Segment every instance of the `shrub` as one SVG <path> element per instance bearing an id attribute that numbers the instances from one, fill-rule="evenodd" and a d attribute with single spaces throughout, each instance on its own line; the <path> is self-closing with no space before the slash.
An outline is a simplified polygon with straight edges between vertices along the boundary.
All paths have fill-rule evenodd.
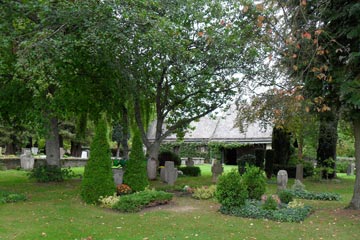
<path id="1" fill-rule="evenodd" d="M 0 191 L 0 204 L 3 203 L 12 203 L 20 201 L 25 201 L 27 199 L 25 195 L 21 194 L 13 193 L 5 191 Z"/>
<path id="2" fill-rule="evenodd" d="M 304 170 L 303 174 L 304 178 L 313 176 L 314 174 L 314 164 L 312 162 L 308 161 L 304 161 L 302 162 L 303 166 L 303 170 Z"/>
<path id="3" fill-rule="evenodd" d="M 279 192 L 278 195 L 282 203 L 288 204 L 289 202 L 293 201 L 293 193 L 292 195 L 291 191 L 285 190 L 283 190 Z"/>
<path id="4" fill-rule="evenodd" d="M 115 186 L 113 178 L 112 169 L 111 171 L 112 163 L 107 134 L 107 125 L 103 117 L 98 123 L 95 130 L 95 135 L 92 143 L 90 147 L 91 151 L 91 154 L 87 164 L 85 167 L 84 176 L 81 187 L 81 196 L 83 200 L 87 203 L 97 203 L 101 195 L 102 196 L 108 196 L 112 195 L 115 191 Z"/>
<path id="5" fill-rule="evenodd" d="M 194 197 L 196 199 L 209 199 L 215 197 L 216 185 L 211 185 L 210 187 L 204 186 L 195 189 L 193 194 L 192 197 Z"/>
<path id="6" fill-rule="evenodd" d="M 264 169 L 264 164 L 265 154 L 265 150 L 263 149 L 255 149 L 255 156 L 256 160 L 255 161 L 255 165 L 261 169 Z"/>
<path id="7" fill-rule="evenodd" d="M 52 165 L 41 165 L 31 170 L 28 174 L 29 179 L 34 179 L 38 182 L 46 183 L 47 182 L 60 182 L 66 180 L 64 179 L 69 179 L 78 176 L 78 175 L 73 172 L 69 166 L 69 168 L 61 169 L 60 167 Z"/>
<path id="8" fill-rule="evenodd" d="M 245 204 L 245 201 L 248 197 L 247 187 L 246 185 L 242 183 L 242 181 L 241 177 L 236 170 L 232 170 L 226 174 L 221 175 L 218 180 L 217 187 L 215 194 L 216 197 L 220 204 L 227 207 L 233 207 L 233 206 L 237 207 L 241 206 Z"/>
<path id="9" fill-rule="evenodd" d="M 293 190 L 297 190 L 301 191 L 305 190 L 305 185 L 299 180 L 297 178 L 291 188 Z"/>
<path id="10" fill-rule="evenodd" d="M 180 167 L 179 170 L 182 171 L 183 174 L 187 176 L 201 176 L 201 171 L 200 167 L 192 166 L 189 166 L 185 167 Z"/>
<path id="11" fill-rule="evenodd" d="M 316 192 L 310 192 L 306 190 L 288 190 L 293 194 L 295 198 L 298 198 L 312 200 L 333 201 L 338 201 L 341 199 L 340 195 L 336 193 L 324 192 L 314 193 Z"/>
<path id="12" fill-rule="evenodd" d="M 274 151 L 270 149 L 268 150 L 266 150 L 265 157 L 265 169 L 266 175 L 268 179 L 272 179 L 271 178 L 273 171 L 273 165 L 274 155 Z"/>
<path id="13" fill-rule="evenodd" d="M 124 195 L 129 194 L 133 191 L 132 190 L 128 185 L 124 184 L 118 184 L 116 188 L 117 194 L 120 195 Z"/>
<path id="14" fill-rule="evenodd" d="M 276 201 L 273 197 L 267 197 L 267 198 L 263 204 L 262 207 L 262 209 L 267 210 L 276 210 L 278 205 Z"/>
<path id="15" fill-rule="evenodd" d="M 257 158 L 253 155 L 251 154 L 247 154 L 242 156 L 237 160 L 238 170 L 238 171 L 241 175 L 245 172 L 245 168 L 246 164 L 251 165 L 255 165 L 256 159 Z"/>
<path id="16" fill-rule="evenodd" d="M 259 200 L 261 196 L 265 193 L 266 189 L 266 180 L 264 174 L 264 173 L 259 167 L 246 165 L 246 170 L 242 177 L 243 178 L 243 182 L 246 186 L 248 193 L 249 198 L 252 199 L 257 199 Z"/>
<path id="17" fill-rule="evenodd" d="M 115 192 L 113 196 L 109 196 L 103 197 L 101 195 L 98 201 L 100 202 L 100 207 L 107 208 L 111 208 L 119 201 L 120 197 L 115 195 L 117 194 Z"/>
<path id="18" fill-rule="evenodd" d="M 336 161 L 336 172 L 341 173 L 347 173 L 347 169 L 349 164 L 349 162 L 345 161 Z M 1 170 L 1 166 L 0 168 Z"/>
<path id="19" fill-rule="evenodd" d="M 135 131 L 132 142 L 132 147 L 128 162 L 127 163 L 126 169 L 123 180 L 125 184 L 129 185 L 133 191 L 143 191 L 149 184 L 147 174 L 147 166 L 145 156 L 143 150 L 143 146 L 139 132 Z"/>
<path id="20" fill-rule="evenodd" d="M 165 166 L 165 162 L 167 161 L 171 161 L 174 162 L 175 167 L 177 167 L 181 165 L 181 158 L 175 153 L 174 152 L 165 150 L 160 153 L 158 157 L 159 162 L 159 166 Z"/>
<path id="21" fill-rule="evenodd" d="M 122 212 L 137 212 L 146 207 L 149 206 L 167 203 L 167 202 L 171 200 L 173 196 L 172 194 L 161 191 L 150 190 L 146 190 L 144 191 L 138 192 L 133 194 L 127 195 L 120 197 L 119 201 L 113 205 L 113 208 Z"/>

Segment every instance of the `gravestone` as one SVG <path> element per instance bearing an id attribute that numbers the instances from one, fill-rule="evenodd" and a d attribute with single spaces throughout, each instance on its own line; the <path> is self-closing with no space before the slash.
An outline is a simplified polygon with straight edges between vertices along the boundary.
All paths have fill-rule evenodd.
<path id="1" fill-rule="evenodd" d="M 113 178 L 116 185 L 122 184 L 123 182 L 123 176 L 125 171 L 123 169 L 119 168 L 113 168 L 112 170 L 113 174 Z"/>
<path id="2" fill-rule="evenodd" d="M 87 159 L 88 157 L 88 152 L 86 151 L 82 151 L 81 154 L 81 158 L 83 159 Z"/>
<path id="3" fill-rule="evenodd" d="M 2 147 L 0 147 L 0 156 L 2 156 Z"/>
<path id="4" fill-rule="evenodd" d="M 194 166 L 194 162 L 192 158 L 189 157 L 186 162 L 186 166 L 189 167 L 190 167 Z"/>
<path id="5" fill-rule="evenodd" d="M 153 158 L 149 159 L 148 158 L 147 165 L 147 171 L 148 179 L 153 180 L 155 180 L 157 176 L 157 164 L 155 159 Z"/>
<path id="6" fill-rule="evenodd" d="M 34 166 L 34 159 L 31 154 L 31 150 L 28 149 L 28 150 L 25 149 L 23 154 L 20 155 L 20 164 L 22 169 L 27 170 L 32 170 Z"/>
<path id="7" fill-rule="evenodd" d="M 277 189 L 278 191 L 285 190 L 287 185 L 288 179 L 288 175 L 286 170 L 279 170 L 278 174 L 277 175 Z"/>
<path id="8" fill-rule="evenodd" d="M 29 148 L 22 148 L 21 153 L 21 154 L 25 154 L 25 152 L 30 152 L 31 154 L 31 149 Z"/>
<path id="9" fill-rule="evenodd" d="M 303 179 L 303 165 L 301 164 L 297 164 L 296 167 L 296 179 L 300 180 L 302 183 Z"/>
<path id="10" fill-rule="evenodd" d="M 65 153 L 65 149 L 64 148 L 60 148 L 60 159 L 62 159 Z"/>
<path id="11" fill-rule="evenodd" d="M 164 174 L 165 182 L 169 184 L 167 185 L 174 185 L 175 182 L 178 176 L 178 172 L 177 168 L 174 167 L 174 162 L 170 161 L 166 161 L 165 163 Z"/>
<path id="12" fill-rule="evenodd" d="M 212 176 L 212 182 L 215 183 L 217 182 L 218 178 L 223 172 L 224 168 L 223 169 L 222 163 L 214 162 L 213 163 L 213 164 L 211 168 Z"/>
<path id="13" fill-rule="evenodd" d="M 162 182 L 166 182 L 165 175 L 165 169 L 166 168 L 162 167 L 160 169 L 160 178 Z"/>
<path id="14" fill-rule="evenodd" d="M 347 170 L 347 174 L 348 176 L 353 175 L 354 175 L 355 165 L 354 163 L 350 163 L 348 166 Z"/>
<path id="15" fill-rule="evenodd" d="M 38 147 L 33 147 L 32 146 L 31 151 L 33 155 L 37 155 L 38 153 Z"/>

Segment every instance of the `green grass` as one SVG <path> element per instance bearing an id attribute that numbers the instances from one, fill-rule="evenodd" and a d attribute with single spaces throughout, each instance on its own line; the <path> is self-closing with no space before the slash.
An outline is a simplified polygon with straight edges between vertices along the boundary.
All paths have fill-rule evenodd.
<path id="1" fill-rule="evenodd" d="M 171 206 L 162 206 L 155 209 L 132 214 L 125 214 L 82 203 L 79 195 L 80 189 L 80 179 L 69 180 L 61 183 L 41 184 L 28 180 L 24 171 L 8 170 L 10 171 L 0 171 L 0 189 L 24 194 L 28 197 L 27 201 L 0 205 L 0 239 L 22 239 L 26 240 L 37 239 L 85 239 L 91 236 L 94 239 L 215 239 L 360 239 L 360 211 L 342 210 L 350 201 L 352 194 L 354 181 L 354 177 L 341 177 L 339 181 L 319 182 L 303 181 L 309 191 L 328 191 L 340 193 L 343 199 L 339 202 L 319 201 L 303 201 L 315 208 L 315 212 L 303 223 L 280 223 L 264 220 L 246 219 L 223 215 L 217 211 L 219 206 L 215 200 L 196 200 L 189 197 L 175 197 Z M 204 164 L 201 177 L 187 177 L 179 178 L 176 185 L 178 189 L 184 185 L 197 186 L 211 184 L 210 167 Z M 273 180 L 267 187 L 267 193 L 276 193 L 276 186 Z M 164 187 L 162 183 L 155 181 L 150 185 Z M 76 172 L 80 173 L 84 170 L 80 167 Z M 228 171 L 231 167 L 226 167 L 224 171 Z M 290 179 L 289 186 L 294 182 Z"/>

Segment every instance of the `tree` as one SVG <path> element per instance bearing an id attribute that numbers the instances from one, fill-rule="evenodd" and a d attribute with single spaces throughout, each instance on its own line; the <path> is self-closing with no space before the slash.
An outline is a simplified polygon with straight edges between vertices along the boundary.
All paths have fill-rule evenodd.
<path id="1" fill-rule="evenodd" d="M 95 136 L 92 143 L 90 148 L 91 154 L 87 164 L 85 167 L 84 176 L 81 187 L 81 196 L 83 200 L 87 203 L 97 203 L 101 195 L 102 196 L 112 196 L 115 191 L 115 186 L 113 178 L 112 169 L 111 171 L 112 163 L 108 135 L 107 125 L 105 119 L 103 118 L 96 124 Z"/>
<path id="2" fill-rule="evenodd" d="M 266 50 L 261 38 L 266 29 L 262 27 L 262 7 L 252 5 L 246 1 L 168 1 L 148 2 L 126 1 L 118 7 L 120 12 L 133 12 L 133 15 L 126 15 L 127 19 L 126 23 L 131 30 L 126 51 L 129 55 L 127 69 L 134 85 L 132 91 L 137 93 L 132 98 L 133 112 L 144 143 L 148 150 L 149 158 L 157 159 L 160 144 L 166 137 L 180 129 L 185 130 L 191 122 L 212 112 L 231 100 L 239 86 L 255 72 L 257 63 L 262 63 Z M 153 113 L 156 124 L 155 142 L 150 142 L 146 134 L 146 124 L 151 118 L 149 111 Z M 239 72 L 244 76 L 242 81 L 237 77 Z"/>

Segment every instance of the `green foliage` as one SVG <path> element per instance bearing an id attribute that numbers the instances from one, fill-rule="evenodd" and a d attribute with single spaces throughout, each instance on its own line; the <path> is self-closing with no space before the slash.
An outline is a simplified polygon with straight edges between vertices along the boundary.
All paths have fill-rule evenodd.
<path id="1" fill-rule="evenodd" d="M 289 161 L 291 155 L 290 142 L 290 133 L 284 129 L 280 128 L 274 127 L 272 135 L 272 148 L 274 151 L 274 163 L 277 163 L 282 165 L 286 165 Z"/>
<path id="2" fill-rule="evenodd" d="M 255 199 L 259 200 L 266 190 L 266 178 L 265 178 L 263 170 L 262 170 L 258 167 L 254 166 L 246 165 L 246 170 L 242 177 L 243 184 L 247 187 L 248 195 L 250 199 Z"/>
<path id="3" fill-rule="evenodd" d="M 241 206 L 245 204 L 245 200 L 248 198 L 248 194 L 247 187 L 242 181 L 241 177 L 238 172 L 234 169 L 233 170 L 225 174 L 221 175 L 218 179 L 217 187 L 215 195 L 220 204 L 226 207 L 233 207 L 231 206 L 237 207 Z"/>
<path id="4" fill-rule="evenodd" d="M 165 162 L 167 161 L 171 161 L 174 162 L 175 167 L 177 167 L 181 165 L 181 158 L 175 153 L 171 151 L 164 151 L 160 153 L 158 157 L 159 162 L 159 166 L 165 166 Z"/>
<path id="5" fill-rule="evenodd" d="M 265 158 L 265 169 L 266 175 L 268 179 L 272 179 L 271 178 L 273 171 L 274 154 L 274 151 L 270 149 L 268 149 L 267 151 L 266 149 Z"/>
<path id="6" fill-rule="evenodd" d="M 311 206 L 307 206 L 295 208 L 283 208 L 272 210 L 263 209 L 260 204 L 256 201 L 246 201 L 246 205 L 239 207 L 229 207 L 221 206 L 219 211 L 224 214 L 236 216 L 240 217 L 260 219 L 267 219 L 280 222 L 301 222 L 305 220 L 307 216 L 309 216 L 312 210 Z"/>
<path id="7" fill-rule="evenodd" d="M 108 138 L 108 131 L 106 122 L 103 117 L 97 124 L 95 131 L 95 135 L 92 143 L 90 147 L 91 154 L 87 164 L 84 171 L 84 177 L 82 181 L 81 190 L 81 196 L 83 200 L 87 203 L 97 203 L 101 195 L 102 196 L 111 196 L 115 191 L 115 187 L 112 170 L 111 171 L 112 163 Z"/>
<path id="8" fill-rule="evenodd" d="M 15 203 L 13 202 L 23 201 L 27 200 L 26 196 L 22 194 L 13 193 L 5 191 L 0 190 L 0 204 L 3 203 Z"/>
<path id="9" fill-rule="evenodd" d="M 310 192 L 306 190 L 284 190 L 290 192 L 296 198 L 306 199 L 311 200 L 333 201 L 339 201 L 341 200 L 341 196 L 337 193 L 323 192 L 316 193 L 314 192 Z"/>
<path id="10" fill-rule="evenodd" d="M 347 173 L 347 170 L 350 163 L 349 161 L 336 161 L 336 172 L 341 173 Z"/>
<path id="11" fill-rule="evenodd" d="M 69 168 L 61 169 L 60 167 L 51 165 L 44 165 L 36 167 L 29 172 L 28 175 L 30 179 L 34 179 L 38 182 L 46 183 L 47 182 L 61 182 L 67 179 L 73 178 L 79 176 L 79 175 L 74 173 L 71 169 L 69 166 Z"/>
<path id="12" fill-rule="evenodd" d="M 261 207 L 263 208 L 261 209 L 268 210 L 276 210 L 278 206 L 277 202 L 276 201 L 273 197 L 267 197 L 267 198 L 264 203 L 263 203 Z"/>
<path id="13" fill-rule="evenodd" d="M 283 190 L 279 192 L 278 191 L 278 195 L 279 197 L 281 202 L 287 204 L 292 201 L 293 201 L 293 197 L 294 197 L 291 191 Z"/>
<path id="14" fill-rule="evenodd" d="M 257 158 L 253 155 L 251 154 L 247 154 L 242 156 L 237 160 L 238 169 L 238 173 L 239 172 L 241 176 L 245 171 L 246 164 L 251 165 L 255 165 L 256 159 Z"/>
<path id="15" fill-rule="evenodd" d="M 129 185 L 133 191 L 143 191 L 149 184 L 147 176 L 146 159 L 143 150 L 143 146 L 140 135 L 138 131 L 136 131 L 133 136 L 131 153 L 127 162 L 126 170 L 124 174 L 123 180 L 125 184 Z"/>
<path id="16" fill-rule="evenodd" d="M 178 142 L 173 142 L 169 143 L 162 143 L 160 147 L 160 152 L 169 151 L 174 151 L 175 148 L 177 148 L 177 151 L 180 158 L 185 158 L 189 157 L 192 158 L 197 157 L 201 158 L 208 159 L 210 158 L 208 149 L 206 144 L 202 143 L 198 143 Z M 206 151 L 204 152 L 202 151 L 203 147 Z"/>
<path id="17" fill-rule="evenodd" d="M 181 171 L 182 171 L 185 176 L 201 176 L 201 171 L 200 167 L 192 166 L 185 166 L 187 167 L 183 167 L 177 168 Z"/>
<path id="18" fill-rule="evenodd" d="M 193 193 L 192 196 L 193 198 L 198 199 L 209 199 L 215 197 L 216 187 L 216 185 L 215 185 L 208 186 L 203 186 L 199 188 L 195 188 Z"/>
<path id="19" fill-rule="evenodd" d="M 146 191 L 141 191 L 133 194 L 127 195 L 120 197 L 120 200 L 113 205 L 113 208 L 122 212 L 137 212 L 144 208 L 148 206 L 162 204 L 164 204 L 171 200 L 173 196 L 171 193 L 167 193 L 162 191 L 148 190 L 144 190 Z"/>
<path id="20" fill-rule="evenodd" d="M 265 149 L 255 149 L 255 156 L 256 160 L 255 161 L 255 165 L 261 169 L 264 169 L 265 152 Z"/>
<path id="21" fill-rule="evenodd" d="M 111 208 L 119 201 L 120 197 L 116 195 L 116 194 L 115 192 L 113 196 L 105 196 L 107 197 L 100 196 L 99 200 L 97 201 L 100 203 L 100 207 L 107 208 Z"/>

